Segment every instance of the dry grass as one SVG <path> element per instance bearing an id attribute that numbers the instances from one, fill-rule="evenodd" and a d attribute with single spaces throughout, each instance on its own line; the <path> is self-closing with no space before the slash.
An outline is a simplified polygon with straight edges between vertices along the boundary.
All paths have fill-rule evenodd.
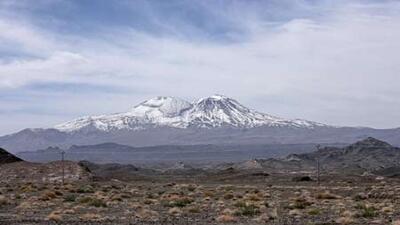
<path id="1" fill-rule="evenodd" d="M 333 194 L 328 191 L 326 191 L 324 192 L 318 193 L 316 196 L 317 199 L 339 199 L 340 197 L 340 196 Z"/>
<path id="2" fill-rule="evenodd" d="M 142 220 L 151 221 L 157 221 L 159 216 L 159 213 L 155 211 L 147 209 L 139 209 L 135 214 L 136 217 Z"/>
<path id="3" fill-rule="evenodd" d="M 354 223 L 354 219 L 351 217 L 339 217 L 336 221 L 336 223 L 344 225 L 346 225 Z"/>
<path id="4" fill-rule="evenodd" d="M 55 221 L 61 221 L 63 217 L 62 216 L 60 213 L 60 211 L 56 210 L 58 211 L 54 211 L 50 213 L 47 217 L 48 220 Z"/>
<path id="5" fill-rule="evenodd" d="M 57 198 L 57 194 L 53 191 L 45 191 L 40 198 L 40 200 L 44 201 L 48 201 L 52 199 Z"/>
<path id="6" fill-rule="evenodd" d="M 217 222 L 222 223 L 227 223 L 236 222 L 237 220 L 237 218 L 231 215 L 221 215 L 217 217 L 216 220 Z"/>
<path id="7" fill-rule="evenodd" d="M 251 217 L 260 214 L 260 210 L 259 207 L 251 203 L 245 202 L 238 202 L 234 205 L 237 207 L 237 211 L 236 209 L 235 214 L 237 216 L 242 216 Z"/>
<path id="8" fill-rule="evenodd" d="M 170 208 L 168 211 L 168 214 L 174 216 L 174 217 L 178 217 L 178 216 L 182 215 L 183 212 L 180 208 L 176 207 L 172 207 L 174 208 Z"/>
<path id="9" fill-rule="evenodd" d="M 102 219 L 101 215 L 94 213 L 86 213 L 82 215 L 79 218 L 84 221 L 100 221 Z"/>
<path id="10" fill-rule="evenodd" d="M 200 213 L 201 211 L 199 207 L 197 206 L 191 206 L 187 208 L 187 212 L 192 213 Z"/>
<path id="11" fill-rule="evenodd" d="M 303 213 L 298 209 L 293 209 L 289 211 L 288 215 L 290 216 L 299 217 L 303 215 Z"/>

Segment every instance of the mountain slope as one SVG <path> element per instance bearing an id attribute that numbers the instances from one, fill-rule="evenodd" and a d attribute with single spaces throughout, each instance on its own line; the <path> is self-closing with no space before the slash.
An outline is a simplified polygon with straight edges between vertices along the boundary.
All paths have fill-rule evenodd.
<path id="1" fill-rule="evenodd" d="M 201 99 L 192 103 L 173 97 L 157 97 L 141 103 L 128 112 L 109 115 L 83 117 L 63 124 L 58 125 L 54 128 L 63 132 L 92 131 L 104 131 L 106 132 L 120 130 L 141 130 L 152 127 L 161 127 L 184 128 L 190 127 L 209 128 L 228 126 L 246 128 L 251 128 L 261 126 L 274 126 L 305 127 L 312 128 L 318 126 L 327 126 L 319 123 L 303 120 L 287 120 L 251 110 L 245 107 L 235 100 L 221 95 L 215 95 L 210 97 Z"/>

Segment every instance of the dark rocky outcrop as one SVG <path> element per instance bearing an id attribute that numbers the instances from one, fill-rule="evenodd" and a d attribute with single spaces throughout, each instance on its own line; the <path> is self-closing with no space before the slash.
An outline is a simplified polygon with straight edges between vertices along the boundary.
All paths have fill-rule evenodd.
<path id="1" fill-rule="evenodd" d="M 4 149 L 0 148 L 0 165 L 8 163 L 19 162 L 17 161 L 21 161 L 23 160 L 19 158 L 8 152 Z"/>
<path id="2" fill-rule="evenodd" d="M 237 163 L 226 164 L 225 167 L 229 166 L 238 170 L 253 170 L 268 171 L 280 173 L 315 173 L 319 160 L 320 168 L 322 173 L 355 174 L 362 174 L 365 172 L 381 175 L 395 177 L 400 176 L 400 149 L 380 140 L 370 137 L 345 147 L 324 147 L 314 152 L 299 154 L 292 154 L 280 159 L 273 158 L 267 159 L 258 159 Z"/>
<path id="3" fill-rule="evenodd" d="M 326 147 L 312 153 L 300 154 L 294 154 L 290 155 L 283 160 L 299 164 L 300 163 L 302 167 L 316 167 L 318 159 L 319 160 L 321 169 L 324 171 L 331 171 L 351 173 L 363 172 L 367 171 L 370 172 L 374 172 L 393 167 L 400 166 L 400 148 L 394 147 L 387 143 L 371 137 L 370 137 L 343 148 L 330 147 Z"/>

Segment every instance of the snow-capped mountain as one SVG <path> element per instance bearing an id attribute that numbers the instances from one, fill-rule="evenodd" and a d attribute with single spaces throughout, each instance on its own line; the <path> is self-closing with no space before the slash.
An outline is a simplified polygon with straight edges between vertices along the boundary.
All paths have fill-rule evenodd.
<path id="1" fill-rule="evenodd" d="M 107 115 L 83 117 L 51 128 L 24 129 L 18 132 L 0 137 L 0 146 L 14 153 L 20 151 L 31 151 L 56 146 L 63 148 L 68 148 L 73 145 L 87 145 L 100 144 L 108 142 L 138 147 L 151 146 L 191 146 L 196 145 L 239 146 L 273 144 L 299 144 L 322 143 L 351 143 L 365 137 L 375 137 L 396 145 L 400 146 L 400 128 L 392 129 L 380 129 L 353 127 L 336 127 L 299 119 L 285 119 L 252 110 L 239 103 L 234 99 L 219 95 L 200 99 L 191 103 L 178 98 L 168 97 L 157 97 L 141 103 L 126 112 Z"/>
<path id="2" fill-rule="evenodd" d="M 55 128 L 60 131 L 67 132 L 73 132 L 83 130 L 98 130 L 102 131 L 125 130 L 142 130 L 151 127 L 162 127 L 185 128 L 191 127 L 206 128 L 225 127 L 252 128 L 261 126 L 280 127 L 288 127 L 311 128 L 326 126 L 326 125 L 310 121 L 297 119 L 293 120 L 284 119 L 255 111 L 248 108 L 242 105 L 234 99 L 220 95 L 215 95 L 190 103 L 181 99 L 173 97 L 158 97 L 145 101 L 134 107 L 129 112 L 107 115 L 83 117 L 78 119 L 58 125 Z"/>

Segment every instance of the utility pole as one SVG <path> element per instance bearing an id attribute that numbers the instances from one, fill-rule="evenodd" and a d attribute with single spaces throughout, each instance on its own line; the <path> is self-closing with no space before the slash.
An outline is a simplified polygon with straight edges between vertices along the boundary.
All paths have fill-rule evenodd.
<path id="1" fill-rule="evenodd" d="M 64 179 L 65 175 L 64 160 L 65 151 L 62 151 L 61 154 L 62 171 L 62 183 L 63 187 L 64 185 L 65 179 L 64 181 L 65 177 Z"/>
<path id="2" fill-rule="evenodd" d="M 317 155 L 317 183 L 319 187 L 320 185 L 320 159 L 318 153 Z M 321 145 L 317 145 L 316 147 L 317 149 L 317 153 L 319 152 L 320 146 Z"/>

